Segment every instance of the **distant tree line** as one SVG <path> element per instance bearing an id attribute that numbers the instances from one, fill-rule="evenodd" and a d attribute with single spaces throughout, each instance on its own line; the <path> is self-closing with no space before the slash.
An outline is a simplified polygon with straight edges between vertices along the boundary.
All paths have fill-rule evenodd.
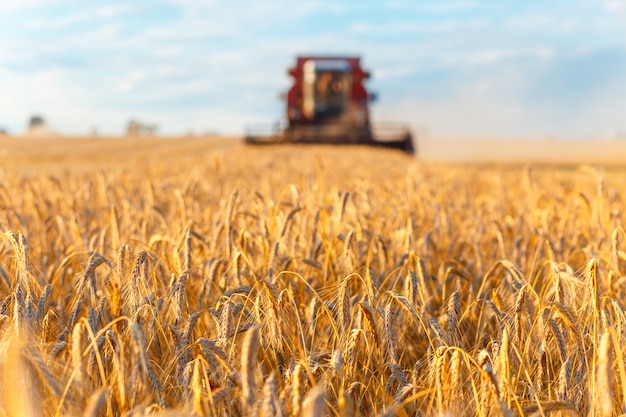
<path id="1" fill-rule="evenodd" d="M 153 136 L 157 134 L 158 129 L 158 125 L 154 124 L 145 123 L 135 119 L 132 119 L 128 122 L 126 132 L 127 136 L 131 136 L 135 137 L 140 136 Z"/>
<path id="2" fill-rule="evenodd" d="M 155 136 L 158 132 L 158 125 L 153 123 L 146 123 L 134 118 L 129 120 L 126 126 L 126 136 L 140 137 Z M 47 123 L 44 117 L 38 114 L 33 114 L 28 120 L 26 135 L 36 135 L 38 136 L 52 133 L 48 129 Z M 0 136 L 8 135 L 8 130 L 0 126 Z M 97 129 L 93 128 L 91 132 L 91 137 L 99 136 Z"/>

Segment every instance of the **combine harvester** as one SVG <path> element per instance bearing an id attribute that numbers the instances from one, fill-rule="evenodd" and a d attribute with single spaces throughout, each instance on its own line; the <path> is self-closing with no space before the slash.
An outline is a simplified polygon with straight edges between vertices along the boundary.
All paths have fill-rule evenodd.
<path id="1" fill-rule="evenodd" d="M 383 123 L 371 126 L 368 104 L 375 99 L 375 95 L 366 90 L 364 83 L 371 75 L 362 69 L 359 57 L 299 56 L 294 67 L 287 72 L 293 79 L 293 84 L 286 94 L 286 122 L 279 122 L 272 126 L 254 126 L 246 129 L 245 143 L 258 145 L 290 143 L 307 144 L 350 144 L 376 146 L 399 149 L 411 154 L 416 153 L 410 130 L 405 125 L 394 123 Z"/>

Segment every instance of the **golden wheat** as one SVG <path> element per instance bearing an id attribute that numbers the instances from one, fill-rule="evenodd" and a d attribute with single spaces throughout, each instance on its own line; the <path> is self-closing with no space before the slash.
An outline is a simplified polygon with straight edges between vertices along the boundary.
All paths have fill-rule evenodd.
<path id="1" fill-rule="evenodd" d="M 247 149 L 177 160 L 146 160 L 133 165 L 36 176 L 0 169 L 0 416 L 107 416 L 163 415 L 226 416 L 541 415 L 615 416 L 626 413 L 626 289 L 623 214 L 626 205 L 625 170 L 617 169 L 535 166 L 478 166 L 424 163 L 390 150 L 280 147 L 271 149 Z"/>

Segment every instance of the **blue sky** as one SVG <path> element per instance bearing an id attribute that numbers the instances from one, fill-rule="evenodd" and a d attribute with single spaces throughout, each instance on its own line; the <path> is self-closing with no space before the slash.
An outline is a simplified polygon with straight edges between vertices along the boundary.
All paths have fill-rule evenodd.
<path id="1" fill-rule="evenodd" d="M 247 123 L 272 122 L 284 113 L 278 95 L 290 84 L 285 71 L 299 53 L 359 54 L 374 76 L 368 85 L 381 97 L 371 110 L 376 120 L 401 120 L 432 137 L 563 137 L 582 138 L 626 135 L 626 0 L 517 1 L 509 0 L 395 1 L 181 0 L 89 1 L 71 0 L 0 1 L 0 125 L 13 133 L 22 133 L 31 114 L 42 114 L 56 132 L 81 135 L 96 127 L 103 134 L 121 134 L 129 118 L 158 123 L 163 134 L 212 131 L 240 134 Z"/>

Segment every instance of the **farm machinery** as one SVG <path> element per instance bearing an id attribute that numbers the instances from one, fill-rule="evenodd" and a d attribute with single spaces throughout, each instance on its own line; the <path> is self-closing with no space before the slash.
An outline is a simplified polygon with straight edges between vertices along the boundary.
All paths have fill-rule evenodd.
<path id="1" fill-rule="evenodd" d="M 286 103 L 286 121 L 279 122 L 271 126 L 251 126 L 246 129 L 245 142 L 249 144 L 274 144 L 287 143 L 310 144 L 355 144 L 395 148 L 413 154 L 415 149 L 410 130 L 406 126 L 396 123 L 378 123 L 374 126 L 370 122 L 369 105 L 376 97 L 366 89 L 364 83 L 371 75 L 361 67 L 360 57 L 298 56 L 295 67 L 289 69 L 288 73 L 293 79 L 292 85 L 284 96 Z"/>

